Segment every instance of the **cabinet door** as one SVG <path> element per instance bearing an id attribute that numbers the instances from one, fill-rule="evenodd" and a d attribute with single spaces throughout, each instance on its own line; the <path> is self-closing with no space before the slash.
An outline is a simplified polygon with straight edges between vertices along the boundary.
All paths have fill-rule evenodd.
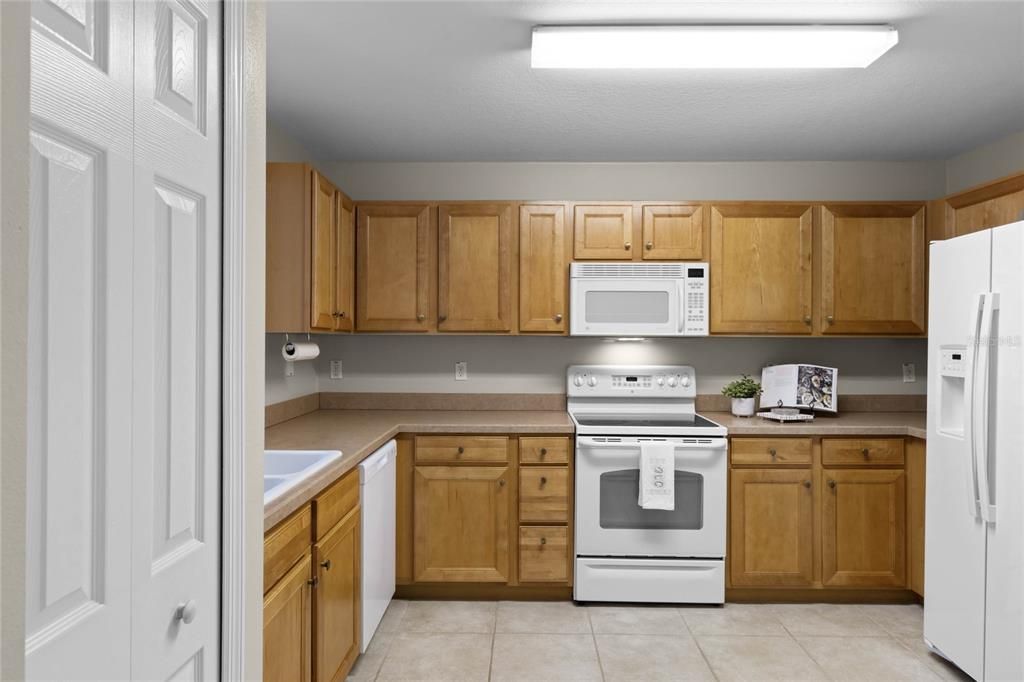
<path id="1" fill-rule="evenodd" d="M 732 471 L 730 477 L 730 528 L 729 555 L 731 583 L 735 586 L 810 586 L 813 582 L 813 494 L 810 470 L 750 469 Z"/>
<path id="2" fill-rule="evenodd" d="M 822 508 L 822 583 L 827 586 L 854 586 L 903 587 L 906 582 L 906 537 L 905 476 L 902 470 L 826 470 L 824 474 L 826 485 Z"/>
<path id="3" fill-rule="evenodd" d="M 772 204 L 742 203 L 711 206 L 711 270 L 710 332 L 715 333 L 788 334 L 811 334 L 812 240 L 812 207 L 805 204 Z"/>
<path id="4" fill-rule="evenodd" d="M 341 192 L 336 192 L 335 198 L 336 218 L 336 263 L 334 329 L 340 331 L 353 331 L 355 316 L 355 221 L 354 205 L 351 199 Z"/>
<path id="5" fill-rule="evenodd" d="M 359 652 L 360 580 L 360 521 L 359 508 L 354 509 L 314 546 L 315 569 L 317 574 L 314 612 L 316 681 L 323 682 L 345 679 Z"/>
<path id="6" fill-rule="evenodd" d="M 416 466 L 414 474 L 414 571 L 416 582 L 485 582 L 504 583 L 508 581 L 510 532 L 509 493 L 511 480 L 510 467 L 455 466 Z"/>
<path id="7" fill-rule="evenodd" d="M 566 230 L 565 209 L 564 205 L 524 205 L 520 207 L 519 230 L 520 235 L 519 286 L 520 299 L 519 326 L 520 332 L 541 332 L 566 333 L 568 326 L 568 288 L 569 284 L 570 240 Z"/>
<path id="8" fill-rule="evenodd" d="M 631 260 L 633 256 L 632 248 L 633 234 L 633 208 L 631 204 L 620 204 L 616 205 L 575 205 L 574 210 L 574 258 L 579 259 L 618 260 Z"/>
<path id="9" fill-rule="evenodd" d="M 263 659 L 263 678 L 265 682 L 309 682 L 311 678 L 311 640 L 310 636 L 311 616 L 310 582 L 311 561 L 308 553 L 275 585 L 268 591 L 264 598 Z"/>
<path id="10" fill-rule="evenodd" d="M 908 572 L 908 587 L 920 596 L 924 597 L 925 507 L 926 451 L 925 440 L 915 438 L 908 440 L 906 451 L 907 500 Z"/>
<path id="11" fill-rule="evenodd" d="M 434 328 L 436 311 L 436 230 L 434 209 L 427 205 L 402 204 L 398 205 L 367 205 L 357 207 L 357 330 L 362 331 L 387 331 L 426 332 Z"/>
<path id="12" fill-rule="evenodd" d="M 643 260 L 701 260 L 704 256 L 704 217 L 703 207 L 699 204 L 652 205 L 642 206 Z"/>
<path id="13" fill-rule="evenodd" d="M 821 300 L 820 331 L 824 334 L 920 334 L 925 330 L 926 245 L 924 204 L 890 204 L 886 205 L 842 204 L 822 206 L 821 237 Z"/>
<path id="14" fill-rule="evenodd" d="M 443 331 L 482 332 L 510 332 L 513 328 L 516 253 L 511 204 L 467 204 L 438 206 L 438 330 Z"/>
<path id="15" fill-rule="evenodd" d="M 333 330 L 335 319 L 335 280 L 336 248 L 335 187 L 318 172 L 313 170 L 313 196 L 311 250 L 312 264 L 311 273 L 310 324 L 312 329 Z"/>

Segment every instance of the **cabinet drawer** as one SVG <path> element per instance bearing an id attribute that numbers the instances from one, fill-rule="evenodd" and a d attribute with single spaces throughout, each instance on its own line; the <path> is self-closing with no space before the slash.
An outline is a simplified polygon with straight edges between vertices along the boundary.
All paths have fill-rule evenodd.
<path id="1" fill-rule="evenodd" d="M 730 444 L 731 448 L 731 461 L 733 465 L 774 466 L 791 466 L 806 467 L 811 465 L 811 438 L 732 438 Z"/>
<path id="2" fill-rule="evenodd" d="M 568 522 L 568 467 L 546 467 L 528 466 L 520 468 L 519 477 L 519 517 L 521 522 Z"/>
<path id="3" fill-rule="evenodd" d="M 264 537 L 264 589 L 265 593 L 278 582 L 301 557 L 308 554 L 312 539 L 312 518 L 311 507 L 307 505 L 272 529 Z"/>
<path id="4" fill-rule="evenodd" d="M 521 437 L 519 441 L 520 445 L 520 464 L 567 464 L 569 456 L 569 439 L 564 437 Z"/>
<path id="5" fill-rule="evenodd" d="M 316 537 L 318 541 L 359 504 L 359 476 L 357 470 L 352 470 L 324 491 L 314 499 L 316 514 Z"/>
<path id="6" fill-rule="evenodd" d="M 900 466 L 904 464 L 904 440 L 897 438 L 889 439 L 822 439 L 822 462 L 824 466 Z"/>
<path id="7" fill-rule="evenodd" d="M 555 582 L 564 583 L 568 581 L 569 573 L 568 532 L 566 527 L 552 526 L 539 526 L 535 527 L 521 527 L 519 531 L 519 582 Z"/>
<path id="8" fill-rule="evenodd" d="M 508 460 L 508 438 L 504 436 L 417 436 L 415 440 L 415 463 L 427 462 L 448 464 L 465 462 L 504 463 Z"/>

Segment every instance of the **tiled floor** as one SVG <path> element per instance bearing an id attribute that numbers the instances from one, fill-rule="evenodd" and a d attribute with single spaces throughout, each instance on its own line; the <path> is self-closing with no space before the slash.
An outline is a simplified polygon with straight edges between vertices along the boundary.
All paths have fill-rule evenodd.
<path id="1" fill-rule="evenodd" d="M 915 605 L 753 605 L 731 604 L 721 607 L 577 606 L 571 603 L 396 601 L 391 605 L 366 654 L 359 658 L 349 679 L 360 680 L 610 680 L 950 680 L 969 679 L 928 651 L 921 639 L 923 609 Z"/>

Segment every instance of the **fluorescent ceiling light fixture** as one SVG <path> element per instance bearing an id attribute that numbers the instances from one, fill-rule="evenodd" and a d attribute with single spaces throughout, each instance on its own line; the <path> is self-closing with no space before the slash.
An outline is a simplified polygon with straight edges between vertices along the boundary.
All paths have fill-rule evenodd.
<path id="1" fill-rule="evenodd" d="M 597 69 L 784 69 L 865 68 L 898 43 L 898 31 L 890 25 L 682 25 L 637 26 L 622 25 L 618 26 L 537 26 L 532 30 L 532 68 Z"/>

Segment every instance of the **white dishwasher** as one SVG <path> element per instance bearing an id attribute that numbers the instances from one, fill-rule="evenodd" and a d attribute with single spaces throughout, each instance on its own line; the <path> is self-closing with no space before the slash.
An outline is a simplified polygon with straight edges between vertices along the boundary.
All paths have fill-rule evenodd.
<path id="1" fill-rule="evenodd" d="M 361 624 L 361 653 L 365 653 L 376 630 L 395 592 L 396 538 L 396 444 L 393 439 L 364 460 L 359 466 L 361 501 L 361 574 L 362 580 L 361 595 L 362 599 Z"/>

